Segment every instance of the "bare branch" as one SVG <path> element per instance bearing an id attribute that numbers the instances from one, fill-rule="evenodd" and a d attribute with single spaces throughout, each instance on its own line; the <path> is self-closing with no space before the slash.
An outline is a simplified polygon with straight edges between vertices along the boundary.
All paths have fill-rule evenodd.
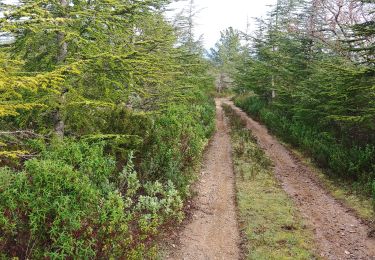
<path id="1" fill-rule="evenodd" d="M 16 131 L 0 131 L 0 135 L 8 135 L 19 136 L 30 137 L 30 136 L 43 138 L 46 136 L 41 135 L 36 133 L 31 130 L 20 130 Z"/>

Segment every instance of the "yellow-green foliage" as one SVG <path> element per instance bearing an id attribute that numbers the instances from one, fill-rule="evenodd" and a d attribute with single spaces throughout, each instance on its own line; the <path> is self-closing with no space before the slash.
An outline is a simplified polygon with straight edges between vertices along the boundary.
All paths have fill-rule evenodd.
<path id="1" fill-rule="evenodd" d="M 148 259 L 156 255 L 152 238 L 160 233 L 164 224 L 179 222 L 183 216 L 182 205 L 194 176 L 194 168 L 199 164 L 203 149 L 214 128 L 214 104 L 206 95 L 213 83 L 207 72 L 207 62 L 203 57 L 203 48 L 194 42 L 188 49 L 183 41 L 177 44 L 174 27 L 165 20 L 162 11 L 169 0 L 133 1 L 112 0 L 106 1 L 67 1 L 67 6 L 58 1 L 42 0 L 38 1 L 21 1 L 19 5 L 2 5 L 5 16 L 0 19 L 1 30 L 15 37 L 14 42 L 0 46 L 0 121 L 1 163 L 9 168 L 0 168 L 0 232 L 0 259 L 13 257 L 36 259 L 46 258 L 57 259 Z M 29 151 L 29 155 L 18 158 L 21 150 Z"/>
<path id="2" fill-rule="evenodd" d="M 32 97 L 39 91 L 44 91 L 57 93 L 64 79 L 63 73 L 64 71 L 60 69 L 53 72 L 37 73 L 23 73 L 20 71 L 22 63 L 21 62 L 9 59 L 8 55 L 0 50 L 0 118 L 8 116 L 16 116 L 20 114 L 20 111 L 29 111 L 38 108 L 47 108 L 46 104 L 44 104 Z"/>
<path id="3" fill-rule="evenodd" d="M 16 159 L 20 157 L 18 156 L 27 155 L 28 153 L 28 151 L 22 150 L 17 150 L 13 151 L 0 151 L 0 161 L 1 163 L 1 158 L 3 157 L 12 159 Z"/>
<path id="4" fill-rule="evenodd" d="M 226 111 L 230 119 L 232 127 L 232 135 L 234 167 L 236 178 L 237 197 L 240 219 L 240 225 L 246 240 L 246 251 L 247 259 L 262 260 L 277 259 L 313 259 L 312 246 L 312 232 L 305 227 L 300 215 L 293 205 L 292 201 L 282 189 L 279 183 L 273 173 L 271 163 L 264 153 L 257 145 L 256 141 L 249 130 L 245 128 L 240 119 L 227 106 Z"/>
<path id="5" fill-rule="evenodd" d="M 44 258 L 104 258 L 129 259 L 138 255 L 140 259 L 150 257 L 153 251 L 148 250 L 149 239 L 158 233 L 161 226 L 169 221 L 177 222 L 181 221 L 183 215 L 181 210 L 183 205 L 180 193 L 170 181 L 164 184 L 158 181 L 150 182 L 141 182 L 133 164 L 133 157 L 129 157 L 127 165 L 119 172 L 115 171 L 115 159 L 103 154 L 104 143 L 69 142 L 55 144 L 42 155 L 42 159 L 31 160 L 26 163 L 24 171 L 16 173 L 6 168 L 0 168 L 0 189 L 2 193 L 0 201 L 0 258 L 7 258 L 14 256 L 21 258 L 39 259 Z M 33 246 L 29 247 L 30 242 Z"/>

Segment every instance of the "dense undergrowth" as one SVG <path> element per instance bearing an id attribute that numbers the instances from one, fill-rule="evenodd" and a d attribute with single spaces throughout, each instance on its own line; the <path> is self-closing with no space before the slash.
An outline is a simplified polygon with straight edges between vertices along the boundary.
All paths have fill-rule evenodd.
<path id="1" fill-rule="evenodd" d="M 306 229 L 301 217 L 288 196 L 280 186 L 273 173 L 272 166 L 272 162 L 267 158 L 262 150 L 257 146 L 257 142 L 239 116 L 235 114 L 229 106 L 224 106 L 225 112 L 229 120 L 231 127 L 231 135 L 233 150 L 234 169 L 236 176 L 236 180 L 237 200 L 239 211 L 240 226 L 246 241 L 244 247 L 247 259 L 313 259 L 314 255 L 312 252 L 312 233 Z"/>
<path id="2" fill-rule="evenodd" d="M 181 13 L 174 25 L 165 19 L 164 12 L 169 2 L 164 0 L 140 1 L 58 1 L 43 0 L 2 3 L 0 46 L 0 259 L 144 259 L 157 257 L 156 238 L 166 226 L 175 225 L 183 219 L 182 206 L 189 193 L 189 186 L 194 180 L 203 150 L 214 129 L 214 103 L 209 93 L 213 90 L 213 80 L 209 73 L 209 64 L 204 58 L 202 45 L 194 39 L 192 17 Z"/>
<path id="3" fill-rule="evenodd" d="M 316 163 L 338 182 L 349 184 L 353 193 L 358 192 L 375 199 L 375 110 L 374 31 L 374 1 L 355 0 L 350 2 L 318 1 L 280 1 L 266 20 L 259 21 L 257 33 L 247 38 L 247 45 L 241 49 L 235 63 L 236 70 L 231 74 L 235 81 L 237 96 L 235 103 L 249 114 L 266 124 L 269 129 L 283 140 L 299 148 L 314 159 Z M 354 15 L 350 18 L 346 17 L 347 12 Z M 354 19 L 355 14 L 362 19 Z"/>
<path id="4" fill-rule="evenodd" d="M 17 171 L 7 168 L 0 168 L 0 228 L 1 232 L 0 245 L 2 257 L 37 258 L 64 258 L 68 257 L 83 258 L 92 258 L 125 257 L 129 259 L 139 259 L 147 257 L 155 257 L 156 251 L 151 239 L 160 232 L 160 228 L 167 223 L 175 223 L 181 221 L 183 217 L 182 209 L 184 200 L 189 194 L 189 184 L 195 179 L 194 170 L 199 163 L 203 149 L 214 127 L 212 102 L 205 100 L 206 103 L 193 106 L 173 106 L 160 115 L 148 116 L 142 115 L 143 120 L 149 120 L 151 125 L 148 135 L 143 137 L 144 141 L 132 146 L 117 143 L 112 139 L 107 140 L 85 139 L 67 139 L 63 142 L 55 140 L 47 144 L 39 139 L 31 145 L 40 152 L 39 157 L 25 162 L 22 171 Z M 135 131 L 139 126 L 135 121 L 131 125 Z"/>
<path id="5" fill-rule="evenodd" d="M 318 165 L 326 169 L 331 176 L 344 181 L 351 181 L 352 189 L 357 192 L 371 196 L 375 199 L 375 146 L 370 144 L 364 145 L 345 145 L 345 142 L 335 137 L 333 133 L 325 131 L 317 126 L 308 125 L 301 120 L 289 119 L 278 111 L 272 104 L 268 105 L 256 96 L 248 97 L 236 97 L 235 104 L 257 119 L 266 124 L 269 129 L 283 140 L 301 149 L 308 155 L 312 157 Z"/>

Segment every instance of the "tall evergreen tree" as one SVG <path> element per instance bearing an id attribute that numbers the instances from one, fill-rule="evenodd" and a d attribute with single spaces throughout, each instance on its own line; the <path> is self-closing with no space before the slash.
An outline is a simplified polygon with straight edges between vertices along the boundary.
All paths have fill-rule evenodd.
<path id="1" fill-rule="evenodd" d="M 327 167 L 340 176 L 359 182 L 367 192 L 371 192 L 375 169 L 373 168 L 375 155 L 375 93 L 374 89 L 375 81 L 373 63 L 373 41 L 371 4 L 366 1 L 317 1 L 279 1 L 278 5 L 266 20 L 262 22 L 257 34 L 249 45 L 246 57 L 240 65 L 236 77 L 237 91 L 242 94 L 248 94 L 251 98 L 240 102 L 244 109 L 255 114 L 263 120 L 277 133 L 287 140 L 302 147 L 311 153 L 322 166 Z M 273 89 L 277 94 L 276 98 L 272 98 Z M 278 26 L 273 25 L 277 15 Z"/>
<path id="2" fill-rule="evenodd" d="M 218 42 L 216 43 L 215 48 L 211 48 L 209 55 L 210 58 L 217 71 L 218 76 L 217 82 L 217 86 L 220 92 L 223 89 L 230 88 L 232 84 L 233 78 L 236 72 L 238 64 L 241 58 L 241 53 L 242 49 L 240 32 L 231 27 L 230 27 L 225 30 L 221 32 L 221 36 Z"/>
<path id="3" fill-rule="evenodd" d="M 160 10 L 167 1 L 83 1 L 47 1 L 22 1 L 18 4 L 5 6 L 5 17 L 1 19 L 2 30 L 13 34 L 16 39 L 10 50 L 14 58 L 22 61 L 20 68 L 22 72 L 34 77 L 39 77 L 44 73 L 58 74 L 64 81 L 48 87 L 55 91 L 49 92 L 38 92 L 34 98 L 39 100 L 47 109 L 48 117 L 52 116 L 51 127 L 58 136 L 62 137 L 67 127 L 65 121 L 69 119 L 72 110 L 90 107 L 94 110 L 98 108 L 109 108 L 120 104 L 133 105 L 131 100 L 135 95 L 141 99 L 145 109 L 154 109 L 158 107 L 163 99 L 173 96 L 172 79 L 178 70 L 175 58 L 173 28 L 166 24 Z"/>

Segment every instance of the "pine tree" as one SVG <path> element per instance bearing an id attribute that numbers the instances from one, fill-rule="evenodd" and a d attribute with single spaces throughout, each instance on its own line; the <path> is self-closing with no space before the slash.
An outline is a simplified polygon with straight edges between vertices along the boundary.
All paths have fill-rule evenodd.
<path id="1" fill-rule="evenodd" d="M 209 56 L 214 65 L 218 71 L 217 74 L 218 74 L 217 85 L 219 91 L 232 87 L 232 82 L 235 74 L 237 70 L 238 63 L 241 58 L 241 54 L 242 50 L 240 32 L 231 27 L 221 32 L 221 36 L 218 42 L 216 43 L 215 48 L 211 48 Z"/>
<path id="2" fill-rule="evenodd" d="M 321 166 L 328 168 L 338 176 L 358 182 L 365 192 L 375 194 L 372 190 L 374 174 L 375 128 L 375 81 L 373 63 L 373 39 L 371 1 L 323 1 L 318 0 L 310 2 L 298 1 L 279 1 L 279 5 L 270 14 L 267 20 L 261 22 L 258 33 L 248 45 L 248 49 L 236 76 L 237 93 L 248 95 L 237 101 L 239 105 L 262 120 L 276 133 L 287 141 L 297 145 L 308 151 Z M 276 13 L 278 17 L 278 26 L 272 26 Z M 271 90 L 276 90 L 277 96 L 272 100 Z"/>
<path id="3" fill-rule="evenodd" d="M 175 41 L 173 30 L 165 21 L 160 11 L 167 1 L 97 1 L 80 2 L 63 0 L 59 1 L 29 1 L 25 0 L 18 5 L 9 5 L 5 7 L 5 16 L 1 22 L 4 31 L 12 33 L 17 39 L 10 49 L 12 56 L 21 61 L 20 71 L 33 77 L 37 78 L 46 73 L 57 75 L 64 80 L 59 82 L 59 86 L 49 86 L 55 91 L 49 92 L 39 91 L 34 97 L 42 102 L 45 109 L 53 118 L 50 129 L 54 129 L 55 134 L 62 137 L 66 129 L 66 121 L 70 121 L 69 116 L 74 111 L 81 109 L 85 110 L 89 108 L 93 110 L 112 108 L 121 104 L 131 106 L 133 97 L 137 96 L 143 101 L 139 104 L 146 110 L 158 108 L 165 98 L 172 96 L 172 87 L 171 83 L 178 70 L 176 63 L 173 45 Z"/>

